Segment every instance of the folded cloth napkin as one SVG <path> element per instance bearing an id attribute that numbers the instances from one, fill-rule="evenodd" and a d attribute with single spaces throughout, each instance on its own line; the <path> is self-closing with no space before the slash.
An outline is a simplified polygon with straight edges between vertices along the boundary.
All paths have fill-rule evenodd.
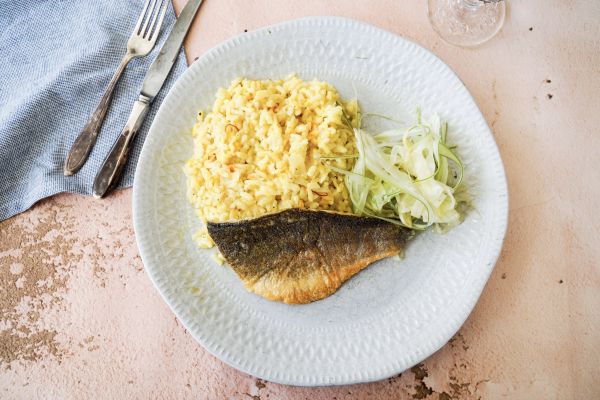
<path id="1" fill-rule="evenodd" d="M 69 148 L 95 108 L 126 50 L 126 44 L 144 4 L 142 0 L 97 0 L 91 1 L 69 0 L 56 1 L 23 0 L 19 1 L 3 1 L 0 13 L 0 221 L 30 208 L 36 201 L 60 192 L 91 194 L 94 176 L 124 125 L 140 90 L 144 75 L 157 54 L 175 20 L 174 11 L 170 5 L 154 50 L 147 57 L 132 60 L 117 86 L 112 103 L 97 141 L 87 162 L 78 173 L 70 177 L 63 176 L 63 164 Z M 135 141 L 120 187 L 132 186 L 135 167 L 146 133 L 161 102 L 175 80 L 186 69 L 186 61 L 182 51 Z"/>

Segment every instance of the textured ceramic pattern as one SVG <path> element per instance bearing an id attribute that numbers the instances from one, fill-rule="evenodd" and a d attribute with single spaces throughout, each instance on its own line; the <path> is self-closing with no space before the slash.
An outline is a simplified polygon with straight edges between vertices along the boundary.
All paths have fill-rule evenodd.
<path id="1" fill-rule="evenodd" d="M 313 386 L 362 382 L 385 378 L 409 368 L 439 349 L 459 328 L 474 306 L 499 254 L 506 228 L 508 203 L 505 177 L 500 157 L 492 135 L 474 101 L 460 81 L 448 67 L 428 51 L 400 37 L 356 21 L 333 17 L 313 17 L 284 23 L 239 36 L 216 47 L 197 60 L 178 81 L 163 103 L 156 117 L 141 154 L 134 183 L 134 223 L 139 249 L 148 273 L 165 300 L 194 337 L 208 350 L 232 366 L 266 380 L 288 384 Z M 190 237 L 200 226 L 185 196 L 185 180 L 181 167 L 192 151 L 190 133 L 197 111 L 211 107 L 216 90 L 239 76 L 254 78 L 280 78 L 294 72 L 305 79 L 327 80 L 336 86 L 345 98 L 353 98 L 355 89 L 363 110 L 397 116 L 408 123 L 418 105 L 426 112 L 437 112 L 450 124 L 449 136 L 466 163 L 466 178 L 475 197 L 474 209 L 463 224 L 446 235 L 428 234 L 420 236 L 409 245 L 404 261 L 388 260 L 377 263 L 356 276 L 329 298 L 308 305 L 292 306 L 270 302 L 247 292 L 231 270 L 214 262 L 210 251 L 198 249 Z"/>

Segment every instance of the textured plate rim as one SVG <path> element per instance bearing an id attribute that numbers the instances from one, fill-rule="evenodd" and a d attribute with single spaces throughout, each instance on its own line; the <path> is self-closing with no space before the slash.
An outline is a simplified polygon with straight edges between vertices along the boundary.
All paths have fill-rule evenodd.
<path id="1" fill-rule="evenodd" d="M 137 183 L 144 178 L 145 165 L 152 162 L 152 154 L 146 145 L 142 148 L 135 175 L 132 200 L 134 230 L 136 234 L 136 240 L 142 261 L 150 279 L 164 300 L 191 335 L 209 352 L 227 364 L 241 371 L 275 383 L 302 386 L 321 386 L 353 384 L 381 380 L 395 375 L 415 365 L 439 350 L 462 326 L 474 308 L 487 282 L 501 251 L 508 225 L 508 190 L 505 172 L 496 141 L 473 97 L 453 70 L 433 53 L 412 41 L 401 36 L 363 22 L 343 17 L 318 16 L 295 19 L 275 24 L 231 38 L 215 46 L 202 55 L 201 58 L 208 57 L 235 44 L 240 44 L 255 37 L 270 34 L 270 30 L 298 25 L 319 23 L 323 25 L 340 24 L 391 37 L 395 40 L 406 42 L 420 52 L 424 52 L 431 57 L 460 82 L 466 93 L 472 100 L 479 118 L 484 122 L 486 134 L 496 158 L 488 162 L 495 165 L 494 172 L 502 185 L 498 191 L 502 197 L 493 222 L 494 231 L 488 237 L 490 244 L 485 254 L 484 270 L 477 276 L 469 276 L 470 295 L 462 298 L 461 305 L 453 316 L 445 321 L 447 335 L 443 335 L 446 339 L 438 339 L 432 344 L 416 348 L 407 358 L 410 361 L 403 363 L 391 363 L 375 371 L 364 371 L 358 376 L 352 377 L 342 373 L 326 380 L 319 376 L 288 376 L 284 377 L 269 369 L 259 372 L 243 366 L 228 351 L 210 346 L 192 329 L 188 325 L 184 316 L 186 314 L 179 303 L 173 302 L 165 295 L 170 289 L 158 281 L 152 264 L 148 262 L 151 249 L 140 239 L 142 227 L 141 217 L 144 212 L 144 200 L 146 195 Z M 182 78 L 187 74 L 191 74 L 194 63 L 179 78 L 165 98 L 154 119 L 147 138 L 161 134 L 154 128 L 163 117 L 163 105 L 168 103 L 181 86 Z"/>

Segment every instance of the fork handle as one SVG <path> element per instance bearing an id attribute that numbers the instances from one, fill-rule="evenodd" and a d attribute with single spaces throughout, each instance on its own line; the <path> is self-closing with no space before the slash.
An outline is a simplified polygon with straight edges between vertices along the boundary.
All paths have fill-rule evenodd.
<path id="1" fill-rule="evenodd" d="M 123 58 L 119 66 L 115 72 L 96 109 L 92 114 L 84 127 L 72 145 L 64 164 L 64 176 L 70 176 L 77 172 L 85 163 L 96 141 L 97 136 L 104 121 L 108 109 L 111 102 L 116 85 L 129 62 L 132 60 L 133 56 L 128 52 Z"/>
<path id="2" fill-rule="evenodd" d="M 141 94 L 139 99 L 135 102 L 131 113 L 121 133 L 108 154 L 94 180 L 93 189 L 93 195 L 97 198 L 101 198 L 116 186 L 127 162 L 129 151 L 136 135 L 142 124 L 149 109 L 151 99 Z"/>

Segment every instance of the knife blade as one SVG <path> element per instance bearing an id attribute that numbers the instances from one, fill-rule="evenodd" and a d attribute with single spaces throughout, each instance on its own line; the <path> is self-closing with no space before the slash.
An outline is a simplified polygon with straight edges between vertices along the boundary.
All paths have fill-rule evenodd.
<path id="1" fill-rule="evenodd" d="M 159 54 L 151 65 L 144 79 L 138 100 L 134 104 L 129 117 L 121 133 L 115 142 L 109 153 L 104 160 L 100 169 L 94 180 L 93 189 L 93 196 L 100 199 L 116 186 L 127 161 L 130 148 L 138 131 L 142 124 L 152 102 L 160 90 L 167 78 L 171 69 L 174 64 L 186 34 L 203 0 L 188 0 L 161 48 Z"/>
<path id="2" fill-rule="evenodd" d="M 157 95 L 165 81 L 179 53 L 181 46 L 193 19 L 203 0 L 189 0 L 181 12 L 155 60 L 151 65 L 146 75 L 142 85 L 141 94 L 151 99 Z"/>

